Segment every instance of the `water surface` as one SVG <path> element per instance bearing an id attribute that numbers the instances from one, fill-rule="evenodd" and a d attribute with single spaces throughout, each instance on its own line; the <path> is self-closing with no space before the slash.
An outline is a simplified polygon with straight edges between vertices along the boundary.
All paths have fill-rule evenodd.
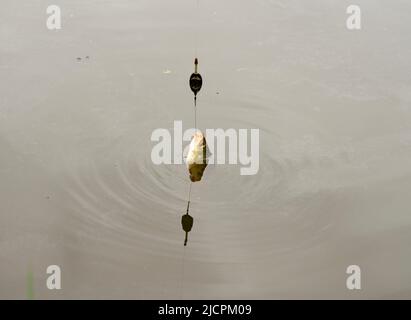
<path id="1" fill-rule="evenodd" d="M 64 25 L 60 31 L 48 31 L 45 26 L 47 1 L 2 0 L 0 9 L 0 298 L 26 298 L 27 274 L 32 272 L 35 298 L 193 299 L 212 298 L 411 298 L 411 259 L 408 246 L 411 240 L 410 190 L 411 186 L 411 99 L 409 19 L 411 4 L 407 1 L 357 1 L 363 10 L 363 30 L 354 32 L 345 29 L 346 9 L 350 1 L 266 1 L 201 1 L 197 11 L 195 1 L 60 0 Z M 184 130 L 193 126 L 193 103 L 188 81 L 196 52 L 204 82 L 198 98 L 198 128 L 260 128 L 260 170 L 256 176 L 240 176 L 240 165 L 209 165 L 201 182 L 193 184 L 190 213 L 194 218 L 194 226 L 184 250 L 180 219 L 186 208 L 189 180 L 185 165 L 154 165 L 151 160 L 151 133 L 158 128 L 172 128 L 174 120 L 183 120 Z M 363 277 L 362 291 L 352 292 L 345 287 L 347 265 L 360 265 Z M 45 286 L 47 265 L 58 264 L 62 270 L 62 291 L 49 291 Z"/>

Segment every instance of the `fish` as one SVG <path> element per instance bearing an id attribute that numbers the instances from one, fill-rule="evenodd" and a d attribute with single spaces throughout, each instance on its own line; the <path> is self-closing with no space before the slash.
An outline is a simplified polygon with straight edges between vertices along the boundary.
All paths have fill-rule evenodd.
<path id="1" fill-rule="evenodd" d="M 207 166 L 207 159 L 209 155 L 209 151 L 207 147 L 206 140 L 204 136 L 201 131 L 197 131 L 193 136 L 189 146 L 189 150 L 187 155 L 186 162 L 189 172 L 190 180 L 193 182 L 201 181 L 204 172 Z"/>

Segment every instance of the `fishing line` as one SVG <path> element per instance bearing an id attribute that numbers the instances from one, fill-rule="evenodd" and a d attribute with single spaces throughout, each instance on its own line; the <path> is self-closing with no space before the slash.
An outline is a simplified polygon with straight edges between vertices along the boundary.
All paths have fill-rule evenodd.
<path id="1" fill-rule="evenodd" d="M 182 300 L 184 291 L 184 280 L 185 262 L 186 245 L 187 239 L 187 232 L 186 235 L 185 242 L 184 244 L 182 258 L 182 263 L 181 261 L 182 267 L 181 279 L 180 288 L 180 300 Z M 186 215 L 190 214 L 189 213 L 189 208 L 191 199 L 192 183 L 191 181 L 189 185 L 188 200 L 186 212 Z"/>
<path id="2" fill-rule="evenodd" d="M 184 283 L 185 261 L 186 247 L 188 239 L 188 233 L 191 229 L 193 224 L 193 218 L 189 215 L 189 211 L 190 207 L 192 186 L 192 180 L 189 185 L 188 199 L 186 213 L 182 217 L 181 223 L 185 234 L 184 246 L 182 256 L 182 269 L 181 273 L 180 294 L 180 300 L 182 300 L 184 291 Z M 190 87 L 194 94 L 194 127 L 196 133 L 197 131 L 197 108 L 196 104 L 197 94 L 200 90 L 202 85 L 202 78 L 198 71 L 198 61 L 197 57 L 198 49 L 198 27 L 199 29 L 198 23 L 196 24 L 194 37 L 195 39 L 195 57 L 194 64 L 195 68 L 194 72 L 190 77 L 190 82 L 189 80 Z M 195 17 L 197 17 L 199 12 L 199 0 L 196 0 L 196 10 Z"/>
<path id="3" fill-rule="evenodd" d="M 188 199 L 187 214 L 189 210 L 189 206 L 191 198 L 192 183 L 193 182 L 190 182 L 189 187 L 189 194 Z"/>
<path id="4" fill-rule="evenodd" d="M 185 245 L 183 249 L 182 260 L 182 271 L 181 276 L 180 293 L 180 299 L 181 301 L 183 297 L 184 287 L 184 280 L 185 262 L 185 255 L 186 249 Z"/>
<path id="5" fill-rule="evenodd" d="M 194 123 L 195 133 L 197 130 L 197 109 L 195 105 L 194 107 Z"/>
<path id="6" fill-rule="evenodd" d="M 195 39 L 195 57 L 197 57 L 198 47 L 198 34 L 199 28 L 198 24 L 196 24 L 194 37 Z M 196 17 L 198 17 L 199 11 L 199 0 L 196 0 L 195 16 Z"/>

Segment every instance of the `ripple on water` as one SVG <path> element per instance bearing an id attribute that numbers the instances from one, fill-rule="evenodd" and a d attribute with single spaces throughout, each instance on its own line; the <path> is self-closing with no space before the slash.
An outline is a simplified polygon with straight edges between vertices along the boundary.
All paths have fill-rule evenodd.
<path id="1" fill-rule="evenodd" d="M 196 226 L 190 239 L 198 250 L 186 259 L 214 262 L 239 262 L 251 258 L 265 260 L 272 254 L 285 254 L 317 243 L 332 223 L 332 213 L 326 209 L 332 205 L 332 190 L 327 190 L 326 185 L 319 185 L 313 188 L 324 165 L 324 153 L 320 148 L 314 152 L 307 152 L 307 148 L 313 148 L 312 141 L 301 139 L 285 147 L 288 137 L 283 125 L 278 122 L 285 118 L 293 120 L 288 111 L 277 108 L 268 109 L 265 105 L 256 109 L 251 118 L 233 117 L 238 128 L 259 128 L 261 141 L 260 152 L 260 169 L 258 174 L 253 176 L 240 176 L 240 165 L 208 165 L 203 181 L 193 186 L 192 208 Z M 76 236 L 102 242 L 108 245 L 119 245 L 161 256 L 172 257 L 180 254 L 182 237 L 180 217 L 185 210 L 189 181 L 185 165 L 154 165 L 151 161 L 151 149 L 154 144 L 150 141 L 151 129 L 156 127 L 155 123 L 147 121 L 137 134 L 124 134 L 114 139 L 99 143 L 99 147 L 84 153 L 65 154 L 66 173 L 62 182 L 70 196 L 69 206 L 72 213 L 72 226 Z M 337 153 L 326 158 L 327 166 L 335 166 L 341 162 Z M 224 249 L 213 252 L 212 248 L 222 245 Z M 302 122 L 301 118 L 296 116 L 295 121 Z"/>

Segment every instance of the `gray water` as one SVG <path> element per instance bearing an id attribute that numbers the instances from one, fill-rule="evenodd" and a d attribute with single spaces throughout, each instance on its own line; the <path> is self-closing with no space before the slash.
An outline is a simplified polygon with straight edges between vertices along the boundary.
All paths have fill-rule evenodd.
<path id="1" fill-rule="evenodd" d="M 195 1 L 69 0 L 53 1 L 62 8 L 62 30 L 50 31 L 46 27 L 48 1 L 1 0 L 0 13 L 0 298 L 27 298 L 27 275 L 32 272 L 35 299 L 88 298 L 166 299 L 385 298 L 411 298 L 411 164 L 411 82 L 410 1 L 357 0 L 362 10 L 362 30 L 349 32 L 345 27 L 347 0 L 234 1 L 200 0 L 198 10 Z M 260 168 L 257 175 L 240 176 L 240 165 L 208 165 L 201 182 L 193 184 L 190 213 L 195 219 L 185 250 L 180 220 L 186 208 L 189 180 L 185 165 L 154 165 L 151 160 L 151 133 L 158 128 L 172 128 L 174 120 L 183 120 L 184 130 L 193 126 L 193 98 L 187 83 L 196 53 L 204 83 L 198 98 L 198 124 L 199 128 L 260 128 Z M 361 266 L 362 290 L 346 290 L 346 268 L 351 264 Z M 46 289 L 47 265 L 60 265 L 62 272 L 62 290 Z"/>

